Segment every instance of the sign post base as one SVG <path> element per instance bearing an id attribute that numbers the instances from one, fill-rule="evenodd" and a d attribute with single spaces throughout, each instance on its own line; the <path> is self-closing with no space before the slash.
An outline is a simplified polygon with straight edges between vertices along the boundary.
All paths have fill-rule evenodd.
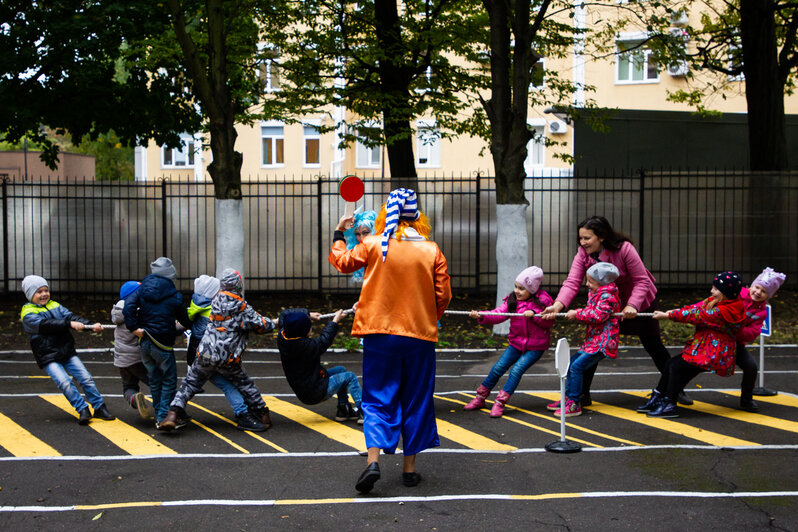
<path id="1" fill-rule="evenodd" d="M 571 453 L 580 452 L 582 448 L 581 444 L 574 442 L 566 440 L 558 440 L 545 445 L 545 449 L 550 452 L 561 453 Z"/>

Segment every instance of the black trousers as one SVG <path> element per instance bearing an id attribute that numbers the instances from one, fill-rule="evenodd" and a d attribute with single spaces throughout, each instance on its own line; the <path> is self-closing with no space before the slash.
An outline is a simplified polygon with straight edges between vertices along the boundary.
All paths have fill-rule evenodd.
<path id="1" fill-rule="evenodd" d="M 127 367 L 122 367 L 118 368 L 122 381 L 123 394 L 126 400 L 130 402 L 132 397 L 136 395 L 140 390 L 139 384 L 142 383 L 148 385 L 148 376 L 146 368 L 141 361 Z"/>
<path id="2" fill-rule="evenodd" d="M 676 356 L 669 360 L 656 388 L 659 392 L 675 402 L 679 394 L 689 382 L 699 374 L 708 371 L 685 361 L 681 356 Z"/>
<path id="3" fill-rule="evenodd" d="M 753 389 L 755 385 L 758 372 L 758 366 L 756 360 L 748 351 L 743 343 L 737 343 L 736 348 L 736 364 L 742 369 L 743 373 L 741 388 L 741 399 L 751 399 L 753 395 Z"/>

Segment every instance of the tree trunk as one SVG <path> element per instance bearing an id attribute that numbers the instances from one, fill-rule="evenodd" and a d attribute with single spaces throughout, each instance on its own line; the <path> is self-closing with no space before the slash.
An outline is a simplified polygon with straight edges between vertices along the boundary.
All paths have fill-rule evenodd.
<path id="1" fill-rule="evenodd" d="M 411 73 L 402 64 L 404 51 L 397 7 L 395 0 L 375 0 L 376 35 L 385 56 L 379 60 L 380 83 L 383 95 L 382 99 L 384 136 L 388 143 L 387 148 L 392 188 L 404 187 L 416 189 L 417 177 L 413 147 L 414 132 L 408 117 L 398 110 L 409 108 L 409 86 Z"/>
<path id="2" fill-rule="evenodd" d="M 774 7 L 772 0 L 745 0 L 740 3 L 740 28 L 743 53 L 743 70 L 745 77 L 749 139 L 750 170 L 783 170 L 788 168 L 788 158 L 784 109 L 784 83 L 779 73 Z"/>

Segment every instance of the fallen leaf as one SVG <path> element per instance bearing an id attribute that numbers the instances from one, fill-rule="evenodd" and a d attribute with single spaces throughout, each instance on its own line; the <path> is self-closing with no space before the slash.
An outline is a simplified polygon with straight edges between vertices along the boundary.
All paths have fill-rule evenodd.
<path id="1" fill-rule="evenodd" d="M 99 519 L 103 514 L 103 512 L 100 512 L 100 513 L 94 516 L 92 520 L 94 521 Z"/>

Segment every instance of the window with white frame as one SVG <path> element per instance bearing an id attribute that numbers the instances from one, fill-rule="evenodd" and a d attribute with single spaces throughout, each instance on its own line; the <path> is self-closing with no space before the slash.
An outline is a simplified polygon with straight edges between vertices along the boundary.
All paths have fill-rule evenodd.
<path id="1" fill-rule="evenodd" d="M 728 66 L 730 70 L 738 68 L 742 68 L 743 63 L 742 48 L 740 42 L 729 45 L 729 49 Z M 738 74 L 733 76 L 729 76 L 729 82 L 738 81 L 744 81 L 745 79 L 744 73 L 742 71 Z"/>
<path id="2" fill-rule="evenodd" d="M 304 167 L 316 168 L 320 167 L 320 144 L 321 136 L 317 128 L 312 125 L 303 124 L 304 154 Z"/>
<path id="3" fill-rule="evenodd" d="M 529 91 L 537 91 L 545 89 L 545 58 L 540 58 L 533 66 L 530 72 L 530 76 Z"/>
<path id="4" fill-rule="evenodd" d="M 659 81 L 659 69 L 658 64 L 654 58 L 652 50 L 645 46 L 643 38 L 638 39 L 628 39 L 618 40 L 617 45 L 616 72 L 616 82 L 621 83 L 649 83 Z"/>
<path id="5" fill-rule="evenodd" d="M 258 66 L 259 77 L 266 92 L 274 92 L 279 90 L 281 85 L 279 62 L 279 53 L 277 49 L 265 44 L 260 44 L 260 58 Z"/>
<path id="6" fill-rule="evenodd" d="M 359 139 L 356 144 L 356 166 L 360 168 L 379 168 L 381 164 L 381 155 L 382 147 L 378 145 L 373 147 L 367 146 L 362 142 Z M 363 137 L 364 135 L 359 131 L 358 136 Z"/>
<path id="7" fill-rule="evenodd" d="M 545 120 L 542 120 L 541 123 L 533 123 L 528 126 L 534 137 L 527 143 L 527 157 L 524 163 L 524 167 L 528 176 L 534 175 L 536 170 L 542 169 L 545 163 L 545 143 L 546 139 L 545 132 Z"/>
<path id="8" fill-rule="evenodd" d="M 161 166 L 164 168 L 178 168 L 193 167 L 195 162 L 195 153 L 196 149 L 194 136 L 187 134 L 180 134 L 181 146 L 178 148 L 169 148 L 163 145 L 161 149 Z"/>
<path id="9" fill-rule="evenodd" d="M 418 167 L 425 168 L 439 168 L 441 165 L 441 147 L 440 134 L 437 128 L 434 120 L 419 120 L 416 124 L 416 163 Z"/>
<path id="10" fill-rule="evenodd" d="M 261 126 L 262 148 L 262 166 L 267 167 L 275 167 L 284 165 L 284 124 L 267 124 Z"/>

